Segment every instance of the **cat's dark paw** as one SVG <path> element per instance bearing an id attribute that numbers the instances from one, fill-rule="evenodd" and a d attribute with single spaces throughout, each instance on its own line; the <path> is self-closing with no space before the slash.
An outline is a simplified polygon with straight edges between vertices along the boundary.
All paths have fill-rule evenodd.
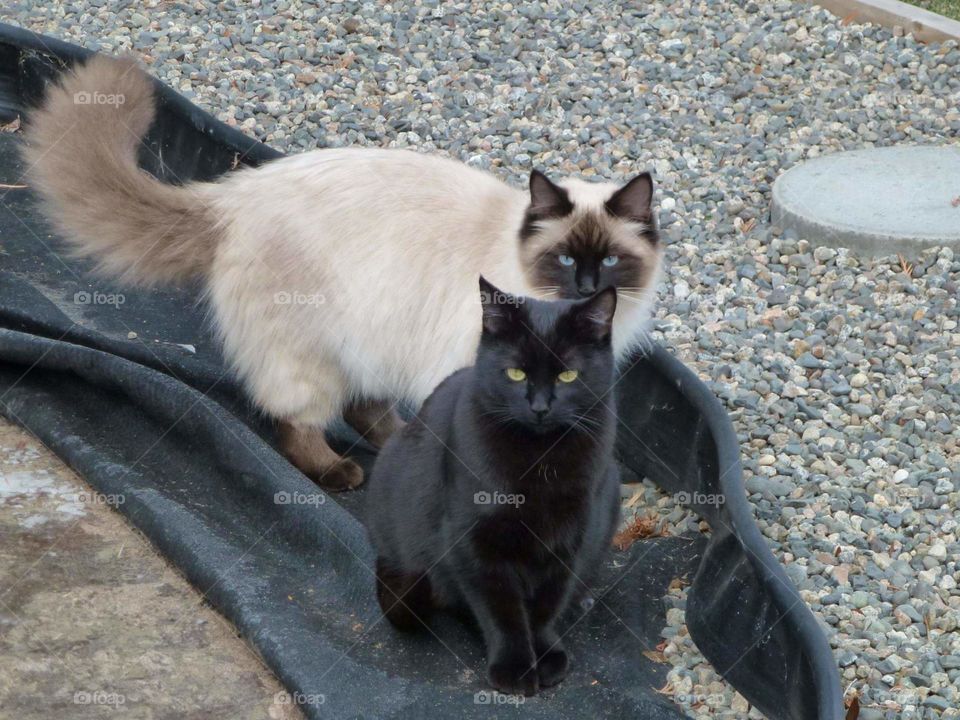
<path id="1" fill-rule="evenodd" d="M 341 459 L 331 466 L 314 475 L 312 479 L 325 490 L 336 492 L 355 489 L 364 482 L 364 476 L 362 468 L 354 461 L 347 459 Z"/>
<path id="2" fill-rule="evenodd" d="M 563 648 L 555 647 L 541 656 L 537 663 L 537 672 L 540 689 L 554 686 L 565 678 L 569 670 L 569 656 Z"/>
<path id="3" fill-rule="evenodd" d="M 502 694 L 532 696 L 538 691 L 538 674 L 532 656 L 516 655 L 508 656 L 496 660 L 489 665 L 488 672 L 488 678 L 491 685 Z"/>

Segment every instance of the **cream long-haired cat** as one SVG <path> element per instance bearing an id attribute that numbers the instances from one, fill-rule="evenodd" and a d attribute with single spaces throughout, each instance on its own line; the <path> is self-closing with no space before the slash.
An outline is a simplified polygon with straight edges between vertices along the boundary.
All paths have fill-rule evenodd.
<path id="1" fill-rule="evenodd" d="M 323 149 L 229 174 L 218 182 L 168 186 L 137 167 L 137 150 L 155 115 L 154 83 L 132 60 L 95 57 L 65 76 L 28 120 L 26 153 L 32 185 L 45 200 L 48 213 L 78 255 L 97 259 L 101 271 L 144 285 L 202 277 L 227 358 L 260 408 L 280 422 L 283 449 L 294 464 L 329 490 L 355 487 L 364 479 L 358 464 L 335 453 L 324 440 L 324 428 L 341 416 L 376 446 L 399 424 L 393 407 L 400 398 L 419 404 L 453 370 L 472 364 L 480 332 L 477 275 L 516 295 L 575 298 L 615 284 L 620 296 L 613 329 L 613 347 L 620 359 L 642 338 L 662 257 L 651 206 L 653 185 L 647 173 L 622 186 L 567 180 L 557 185 L 534 170 L 528 194 L 456 161 L 401 150 Z M 120 104 L 76 103 L 78 92 L 123 96 Z"/>

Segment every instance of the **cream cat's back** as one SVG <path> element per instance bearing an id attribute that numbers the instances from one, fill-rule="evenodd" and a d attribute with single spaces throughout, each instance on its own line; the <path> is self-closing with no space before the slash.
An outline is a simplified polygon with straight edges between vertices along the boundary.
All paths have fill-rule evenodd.
<path id="1" fill-rule="evenodd" d="M 515 233 L 521 222 L 526 202 L 525 194 L 484 173 L 452 160 L 400 150 L 329 149 L 280 160 L 259 169 L 241 172 L 227 180 L 214 202 L 223 218 L 230 218 L 210 276 L 210 296 L 227 350 L 259 401 L 289 414 L 309 405 L 311 374 L 321 356 L 326 362 L 331 346 L 339 351 L 338 364 L 348 385 L 363 394 L 421 401 L 445 375 L 471 362 L 477 333 L 475 280 L 479 272 L 517 293 L 527 290 L 516 259 Z"/>

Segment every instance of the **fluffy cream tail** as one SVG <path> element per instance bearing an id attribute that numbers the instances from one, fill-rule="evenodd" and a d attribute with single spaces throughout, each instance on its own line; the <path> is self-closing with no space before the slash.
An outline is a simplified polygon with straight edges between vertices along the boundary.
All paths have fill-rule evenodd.
<path id="1" fill-rule="evenodd" d="M 141 284 L 177 281 L 204 274 L 211 264 L 218 239 L 217 221 L 200 191 L 211 186 L 174 186 L 162 183 L 137 166 L 137 151 L 155 116 L 155 103 L 153 82 L 133 60 L 96 56 L 64 76 L 59 85 L 50 87 L 41 107 L 30 114 L 26 128 L 28 181 L 45 201 L 46 211 L 77 256 L 94 258 L 102 272 Z"/>

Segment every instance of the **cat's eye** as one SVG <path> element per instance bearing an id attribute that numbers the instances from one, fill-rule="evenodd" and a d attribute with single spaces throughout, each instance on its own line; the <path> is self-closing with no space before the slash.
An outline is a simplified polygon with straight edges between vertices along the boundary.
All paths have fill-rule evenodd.
<path id="1" fill-rule="evenodd" d="M 577 379 L 578 375 L 578 370 L 566 370 L 558 374 L 557 378 L 560 382 L 565 383 L 570 383 Z"/>
<path id="2" fill-rule="evenodd" d="M 560 255 L 558 259 L 560 264 L 567 267 L 575 265 L 575 260 L 571 256 L 565 255 Z"/>
<path id="3" fill-rule="evenodd" d="M 516 368 L 507 368 L 505 372 L 507 377 L 512 381 L 516 382 L 520 382 L 526 379 L 526 373 L 522 369 Z"/>
<path id="4" fill-rule="evenodd" d="M 602 259 L 602 264 L 607 267 L 612 267 L 616 265 L 619 261 L 619 257 L 615 255 L 611 255 L 606 257 Z"/>

